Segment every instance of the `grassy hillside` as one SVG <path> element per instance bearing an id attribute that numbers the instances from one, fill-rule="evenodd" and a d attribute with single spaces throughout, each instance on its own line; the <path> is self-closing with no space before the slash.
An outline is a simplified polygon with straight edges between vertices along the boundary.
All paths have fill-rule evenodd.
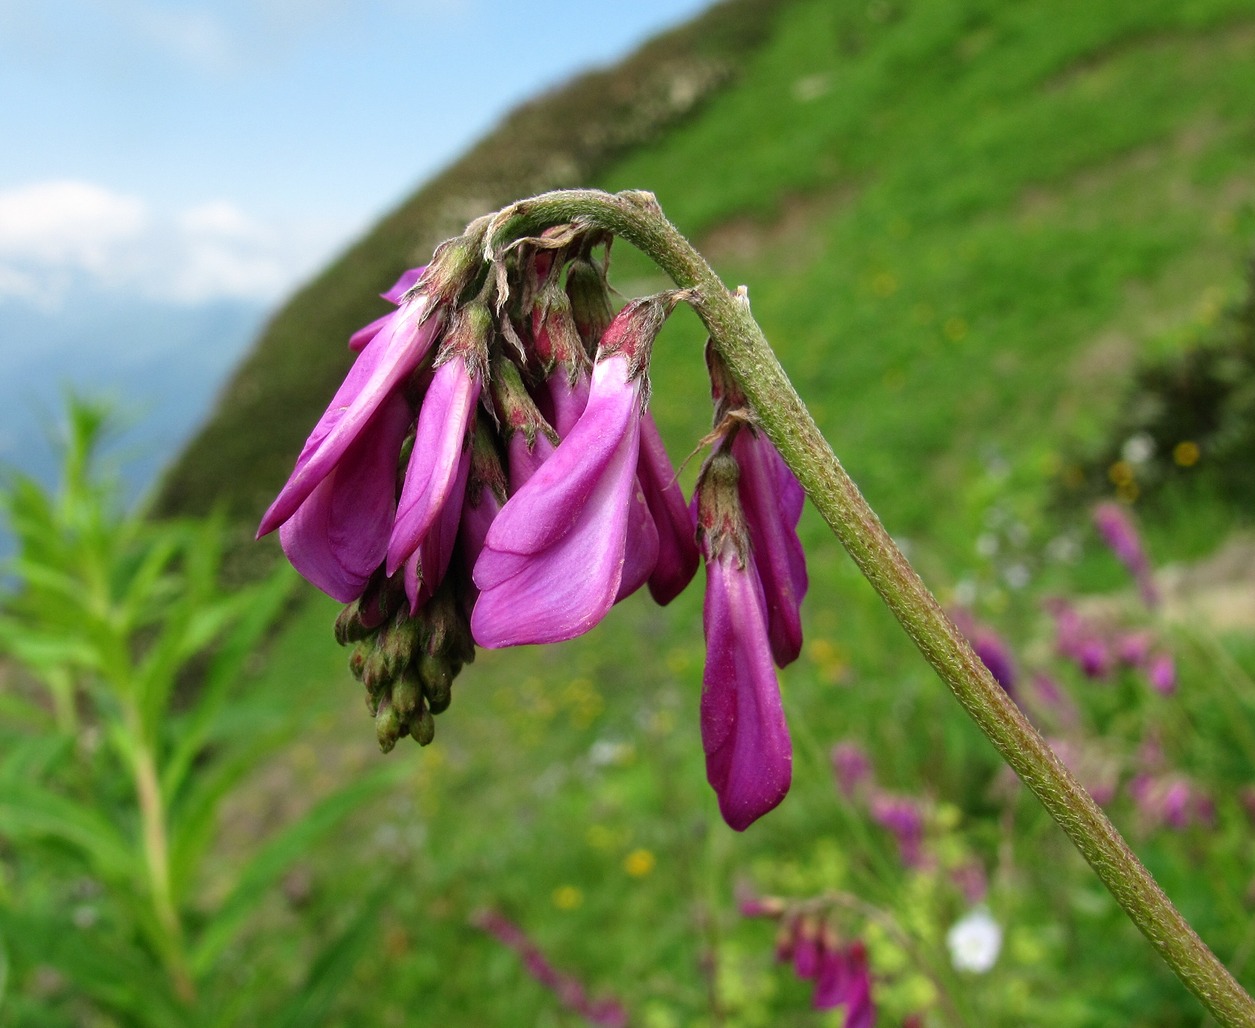
<path id="1" fill-rule="evenodd" d="M 1138 356 L 1184 346 L 1234 298 L 1255 231 L 1255 10 L 1249 0 L 1116 0 L 1103 4 L 796 0 L 732 6 L 627 63 L 638 89 L 669 97 L 680 69 L 712 85 L 675 120 L 638 115 L 639 91 L 614 100 L 615 70 L 527 108 L 492 138 L 545 140 L 508 180 L 491 139 L 384 223 L 280 312 L 213 422 L 168 479 L 160 508 L 195 511 L 220 495 L 251 519 L 283 477 L 346 361 L 342 339 L 381 308 L 370 296 L 469 217 L 524 192 L 574 183 L 650 189 L 732 283 L 748 283 L 755 312 L 843 461 L 943 597 L 966 596 L 1010 637 L 1026 665 L 1050 653 L 1038 603 L 1050 591 L 1124 584 L 1079 517 L 1062 521 L 1051 509 L 1071 449 L 1111 424 Z M 736 883 L 797 895 L 831 889 L 877 911 L 868 928 L 888 1024 L 921 1009 L 942 1024 L 1192 1024 L 1200 1015 L 1033 803 L 1000 776 L 996 761 L 809 511 L 802 522 L 812 569 L 804 656 L 781 675 L 797 749 L 794 791 L 782 807 L 741 837 L 723 828 L 704 780 L 696 717 L 701 668 L 699 588 L 661 612 L 640 599 L 623 604 L 590 636 L 560 647 L 484 653 L 463 673 L 432 748 L 393 752 L 410 778 L 361 817 L 360 832 L 310 856 L 314 900 L 297 913 L 275 900 L 274 923 L 333 921 L 379 879 L 395 882 L 374 949 L 337 1001 L 337 1023 L 402 1024 L 418 1008 L 435 1024 L 564 1023 L 513 958 L 466 926 L 475 908 L 502 906 L 532 931 L 558 964 L 623 997 L 641 1025 L 807 1024 L 807 988 L 771 966 L 771 929 L 736 916 Z M 959 904 L 944 876 L 903 875 L 887 835 L 835 799 L 827 749 L 842 737 L 865 743 L 887 788 L 929 796 L 946 860 L 978 859 L 992 878 L 991 904 L 1009 931 L 1004 958 L 987 978 L 956 977 L 940 941 Z M 1120 716 L 1111 691 L 1094 701 L 1125 758 L 1150 730 L 1191 773 L 1216 784 L 1255 780 L 1255 758 L 1233 727 L 1251 712 L 1255 649 L 1246 635 L 1224 640 L 1225 676 L 1201 659 L 1215 641 L 1160 624 L 1181 645 L 1182 687 L 1173 705 L 1140 700 Z M 372 729 L 328 632 L 332 605 L 315 600 L 286 629 L 256 687 L 284 691 L 313 718 L 277 760 L 313 793 L 335 785 L 327 767 L 374 761 Z M 1216 836 L 1156 836 L 1125 800 L 1113 813 L 1200 931 L 1250 979 L 1245 828 L 1234 789 L 1218 791 Z M 657 347 L 653 402 L 674 456 L 685 455 L 708 426 L 698 324 L 679 315 Z M 1198 480 L 1147 510 L 1150 553 L 1160 562 L 1203 552 L 1241 521 Z M 616 251 L 612 278 L 628 294 L 661 283 L 634 254 Z M 579 149 L 583 122 L 548 120 L 576 108 L 594 112 L 613 143 Z"/>

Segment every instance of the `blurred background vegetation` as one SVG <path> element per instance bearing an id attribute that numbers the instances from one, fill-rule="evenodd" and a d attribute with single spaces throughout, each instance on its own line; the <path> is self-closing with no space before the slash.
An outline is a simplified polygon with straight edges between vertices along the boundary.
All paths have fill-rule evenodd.
<path id="1" fill-rule="evenodd" d="M 588 637 L 552 648 L 483 653 L 462 673 L 434 746 L 378 755 L 371 723 L 330 631 L 336 605 L 270 570 L 278 547 L 246 541 L 348 363 L 347 334 L 387 308 L 373 296 L 473 216 L 540 189 L 577 185 L 649 189 L 730 284 L 747 283 L 756 316 L 841 459 L 932 587 L 1008 640 L 1030 708 L 1039 671 L 1071 700 L 1033 712 L 1109 796 L 1108 811 L 1187 916 L 1248 987 L 1255 981 L 1249 788 L 1255 784 L 1255 565 L 1250 532 L 1255 418 L 1255 6 L 1241 0 L 1070 2 L 733 0 L 627 60 L 530 103 L 392 214 L 277 312 L 201 433 L 138 515 L 116 510 L 88 459 L 97 417 L 78 410 L 60 493 L 12 480 L 7 508 L 21 542 L 0 636 L 0 1016 L 16 1024 L 573 1024 L 513 954 L 470 924 L 482 909 L 504 910 L 555 963 L 650 1026 L 842 1023 L 809 1009 L 809 988 L 773 962 L 773 928 L 738 913 L 738 889 L 799 900 L 826 895 L 842 933 L 867 939 L 883 1023 L 1197 1025 L 1202 1014 L 955 705 L 811 511 L 801 523 L 811 569 L 804 656 L 780 675 L 796 748 L 795 787 L 783 806 L 741 836 L 723 826 L 704 778 L 697 714 L 702 659 L 699 587 L 662 611 L 635 596 Z M 1095 682 L 1056 654 L 1046 601 L 1062 596 L 1109 631 L 1144 631 L 1177 658 L 1176 691 L 1164 695 L 1127 669 Z M 709 426 L 699 323 L 680 313 L 656 348 L 653 410 L 678 464 Z M 882 787 L 919 804 L 930 861 L 903 867 L 892 834 L 835 787 L 829 753 L 843 739 L 865 748 Z M 1137 515 L 1165 598 L 1152 613 L 1089 525 L 1091 503 L 1114 496 Z M 955 972 L 943 937 L 972 901 L 955 879 L 978 867 L 1006 941 L 990 972 Z M 1181 824 L 1157 814 L 1143 783 L 1177 777 L 1207 802 Z M 613 252 L 612 281 L 628 296 L 665 284 L 625 247 Z"/>

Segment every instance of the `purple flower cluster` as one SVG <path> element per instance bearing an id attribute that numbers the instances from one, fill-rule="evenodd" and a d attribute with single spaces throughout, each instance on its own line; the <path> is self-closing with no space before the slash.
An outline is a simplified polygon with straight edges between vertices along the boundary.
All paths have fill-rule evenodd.
<path id="1" fill-rule="evenodd" d="M 624 1028 L 630 1022 L 626 1010 L 618 1000 L 607 998 L 592 998 L 578 980 L 554 967 L 545 955 L 519 926 L 498 912 L 489 910 L 478 913 L 472 919 L 472 923 L 512 950 L 520 957 L 527 972 L 533 979 L 552 992 L 561 1004 L 590 1024 L 607 1028 Z"/>
<path id="2" fill-rule="evenodd" d="M 871 1028 L 876 1018 L 871 992 L 871 978 L 865 945 L 858 939 L 842 942 L 829 917 L 824 916 L 813 903 L 793 906 L 778 898 L 744 900 L 740 907 L 745 916 L 776 918 L 779 925 L 775 956 L 780 963 L 791 963 L 797 978 L 814 983 L 812 1003 L 816 1010 L 844 1009 L 843 1028 Z"/>
<path id="3" fill-rule="evenodd" d="M 336 624 L 339 641 L 354 646 L 349 666 L 364 684 L 381 746 L 388 751 L 403 734 L 425 744 L 434 736 L 433 716 L 448 707 L 452 680 L 480 645 L 488 648 L 566 641 L 595 627 L 618 601 L 646 586 L 657 603 L 667 604 L 686 587 L 705 557 L 707 658 L 700 712 L 708 775 L 727 823 L 740 831 L 781 801 L 791 782 L 791 749 L 774 669 L 796 659 L 801 647 L 800 604 L 808 582 L 796 528 L 805 496 L 716 357 L 711 357 L 717 443 L 690 505 L 685 499 L 647 404 L 653 339 L 684 293 L 676 291 L 635 299 L 614 314 L 600 250 L 610 242 L 606 235 L 567 225 L 514 245 L 502 259 L 484 260 L 484 225 L 472 225 L 467 235 L 442 247 L 428 267 L 410 271 L 385 295 L 397 309 L 352 335 L 357 360 L 304 446 L 292 475 L 260 522 L 259 536 L 278 529 L 284 552 L 308 581 L 348 605 Z"/>
<path id="4" fill-rule="evenodd" d="M 1171 653 L 1158 644 L 1153 633 L 1144 629 L 1129 629 L 1119 624 L 1084 616 L 1075 606 L 1061 598 L 1054 598 L 1045 605 L 1055 622 L 1055 647 L 1058 654 L 1073 663 L 1087 679 L 1106 682 L 1120 668 L 1139 672 L 1154 691 L 1162 695 L 1170 695 L 1176 690 L 1176 665 Z"/>

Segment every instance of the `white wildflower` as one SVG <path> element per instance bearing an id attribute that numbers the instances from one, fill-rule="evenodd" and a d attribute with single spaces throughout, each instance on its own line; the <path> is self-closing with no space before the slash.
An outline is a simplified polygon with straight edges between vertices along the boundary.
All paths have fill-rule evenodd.
<path id="1" fill-rule="evenodd" d="M 1002 945 L 1002 929 L 986 907 L 981 906 L 971 910 L 952 926 L 947 933 L 946 941 L 955 970 L 984 973 L 990 970 L 996 961 Z"/>

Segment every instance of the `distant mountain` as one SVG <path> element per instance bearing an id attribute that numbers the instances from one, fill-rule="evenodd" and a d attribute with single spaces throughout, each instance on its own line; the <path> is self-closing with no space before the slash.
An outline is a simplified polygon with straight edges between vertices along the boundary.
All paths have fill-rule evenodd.
<path id="1" fill-rule="evenodd" d="M 67 392 L 104 399 L 115 405 L 119 429 L 108 449 L 117 462 L 126 494 L 132 500 L 152 487 L 161 468 L 169 462 L 208 416 L 216 393 L 261 326 L 266 310 L 254 302 L 218 301 L 194 307 L 84 292 L 65 304 L 46 308 L 9 298 L 0 303 L 0 420 L 0 467 L 16 469 L 47 483 L 55 479 L 58 462 L 56 442 Z"/>

